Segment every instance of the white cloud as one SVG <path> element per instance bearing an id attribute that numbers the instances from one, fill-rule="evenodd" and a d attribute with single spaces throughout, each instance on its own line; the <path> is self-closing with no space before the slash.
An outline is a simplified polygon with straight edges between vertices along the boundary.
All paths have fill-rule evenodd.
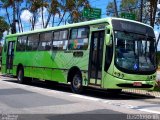
<path id="1" fill-rule="evenodd" d="M 30 30 L 31 26 L 31 24 L 30 19 L 31 19 L 33 15 L 30 11 L 26 10 L 24 10 L 21 15 L 22 23 L 24 27 L 24 31 L 26 31 Z M 38 18 L 35 25 L 35 29 L 39 29 L 43 28 L 42 17 L 42 9 L 40 9 L 42 8 L 38 9 L 38 15 L 37 13 Z M 48 16 L 48 12 L 46 8 L 43 9 L 44 24 L 46 24 L 46 23 Z M 47 27 L 51 27 L 52 25 L 51 26 L 52 20 L 52 16 Z M 55 16 L 55 20 L 59 18 L 59 16 L 57 13 Z"/>
<path id="2" fill-rule="evenodd" d="M 35 29 L 39 29 L 43 28 L 42 18 L 41 13 L 42 15 L 42 9 L 40 7 L 38 14 L 39 12 L 39 16 L 37 21 L 35 25 Z M 44 25 L 46 23 L 48 15 L 48 12 L 46 8 L 43 9 Z M 51 25 L 49 23 L 47 27 L 51 27 Z"/>
<path id="3" fill-rule="evenodd" d="M 7 32 L 6 30 L 3 34 L 3 37 L 1 43 L 3 47 L 4 44 L 4 40 L 7 34 Z"/>
<path id="4" fill-rule="evenodd" d="M 21 15 L 21 17 L 22 21 L 27 22 L 29 22 L 32 16 L 33 16 L 32 13 L 31 14 L 28 10 L 24 10 Z"/>
<path id="5" fill-rule="evenodd" d="M 159 5 L 158 3 L 157 8 L 160 9 L 160 4 Z"/>

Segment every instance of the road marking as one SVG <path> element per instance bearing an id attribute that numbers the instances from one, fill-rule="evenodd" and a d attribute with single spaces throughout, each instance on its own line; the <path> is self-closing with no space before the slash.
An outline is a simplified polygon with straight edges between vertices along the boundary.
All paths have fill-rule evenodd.
<path id="1" fill-rule="evenodd" d="M 115 106 L 124 108 L 133 109 L 139 111 L 147 112 L 149 113 L 160 114 L 160 112 L 158 111 L 156 111 L 148 109 L 141 109 L 137 107 L 139 106 L 134 106 L 123 103 L 119 103 L 118 101 L 118 103 L 111 100 L 105 100 L 100 98 L 96 98 L 88 96 L 81 95 L 70 93 L 69 92 L 69 96 L 71 96 L 83 99 L 90 100 L 97 102 L 100 102 Z M 47 92 L 51 94 L 56 93 L 56 94 L 61 93 L 66 94 L 66 92 L 65 92 L 54 90 L 51 91 L 45 88 L 41 88 L 33 86 L 24 85 L 15 83 L 8 83 L 10 82 L 1 81 L 1 82 L 5 83 L 4 82 L 11 85 L 15 85 L 16 84 L 17 87 L 28 89 L 30 90 L 30 89 L 34 90 L 38 91 L 36 90 L 40 91 Z M 160 96 L 155 96 L 158 97 L 160 98 Z"/>
<path id="2" fill-rule="evenodd" d="M 145 112 L 154 113 L 156 114 L 160 114 L 160 112 L 158 111 L 151 110 L 147 109 L 137 109 L 137 110 Z"/>
<path id="3" fill-rule="evenodd" d="M 113 105 L 113 106 L 117 106 L 130 109 L 134 109 L 139 108 L 137 106 L 129 105 L 128 105 L 124 103 L 118 103 L 111 100 L 105 100 L 97 98 L 96 98 L 85 96 L 74 94 L 73 95 L 69 95 L 71 96 L 81 98 L 81 99 L 85 99 L 94 101 L 98 102 L 96 101 L 102 102 L 106 104 Z"/>
<path id="4" fill-rule="evenodd" d="M 98 98 L 96 98 L 85 96 L 74 94 L 73 95 L 69 95 L 71 96 L 84 99 L 95 101 L 100 101 L 100 99 Z"/>

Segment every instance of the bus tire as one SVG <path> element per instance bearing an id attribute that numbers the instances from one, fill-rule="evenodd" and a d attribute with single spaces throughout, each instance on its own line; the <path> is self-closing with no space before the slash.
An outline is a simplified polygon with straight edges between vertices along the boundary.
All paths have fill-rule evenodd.
<path id="1" fill-rule="evenodd" d="M 24 72 L 22 68 L 19 68 L 18 70 L 17 77 L 18 83 L 23 84 L 25 82 L 24 79 Z"/>
<path id="2" fill-rule="evenodd" d="M 82 76 L 80 72 L 78 72 L 74 74 L 72 78 L 71 84 L 71 88 L 73 92 L 74 93 L 78 94 L 82 93 L 83 89 L 82 80 Z"/>

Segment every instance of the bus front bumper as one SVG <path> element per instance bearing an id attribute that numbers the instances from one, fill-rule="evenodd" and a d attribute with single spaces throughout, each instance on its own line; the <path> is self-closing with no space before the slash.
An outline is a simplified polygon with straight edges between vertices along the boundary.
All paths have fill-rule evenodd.
<path id="1" fill-rule="evenodd" d="M 153 90 L 156 82 L 153 80 L 147 80 L 149 81 L 145 80 L 141 81 L 136 80 L 132 81 L 134 80 L 127 80 L 119 78 L 116 77 L 109 74 L 108 74 L 104 77 L 103 81 L 103 85 L 102 87 L 106 89 L 108 88 L 111 89 L 130 89 L 128 88 L 137 89 L 142 89 L 149 90 Z"/>

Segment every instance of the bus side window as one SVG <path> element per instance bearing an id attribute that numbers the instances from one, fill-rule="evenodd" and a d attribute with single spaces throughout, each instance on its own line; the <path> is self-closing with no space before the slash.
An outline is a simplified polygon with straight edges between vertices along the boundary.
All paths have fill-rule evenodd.
<path id="1" fill-rule="evenodd" d="M 110 46 L 107 46 L 106 44 L 106 48 L 105 59 L 105 65 L 104 68 L 105 66 L 104 70 L 107 72 L 109 68 L 112 61 L 113 54 L 113 37 L 111 34 L 110 40 L 112 43 Z"/>
<path id="2" fill-rule="evenodd" d="M 51 45 L 53 37 L 53 33 L 51 32 L 46 32 L 44 33 L 40 33 L 40 40 L 38 48 L 38 50 L 50 50 L 51 49 Z"/>
<path id="3" fill-rule="evenodd" d="M 39 38 L 39 33 L 35 34 L 30 34 L 28 37 L 26 48 L 26 50 L 31 51 L 37 50 L 38 46 Z"/>
<path id="4" fill-rule="evenodd" d="M 56 50 L 66 50 L 67 49 L 68 41 L 68 30 L 60 30 L 62 31 L 58 31 L 54 32 L 53 46 L 53 48 L 51 49 Z"/>
<path id="5" fill-rule="evenodd" d="M 88 39 L 89 33 L 89 28 L 87 27 L 82 27 L 80 28 L 75 28 L 71 29 L 71 33 L 69 42 L 68 49 L 73 50 L 86 50 L 88 47 L 88 43 L 89 37 Z"/>
<path id="6" fill-rule="evenodd" d="M 16 52 L 17 51 L 25 51 L 26 44 L 27 38 L 27 36 L 19 36 L 17 40 Z"/>

